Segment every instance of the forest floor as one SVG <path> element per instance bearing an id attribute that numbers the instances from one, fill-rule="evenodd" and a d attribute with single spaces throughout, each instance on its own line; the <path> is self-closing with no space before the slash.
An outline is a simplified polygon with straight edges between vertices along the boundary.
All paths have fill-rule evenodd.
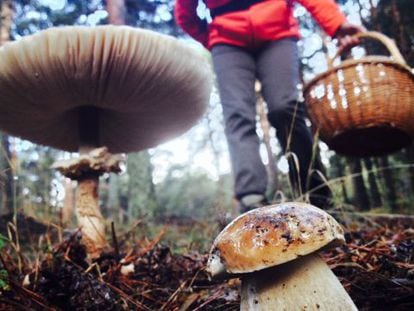
<path id="1" fill-rule="evenodd" d="M 16 233 L 11 225 L 7 233 L 10 239 L 0 239 L 0 310 L 211 310 L 238 310 L 240 302 L 238 292 L 239 280 L 211 281 L 204 270 L 207 259 L 207 248 L 216 232 L 207 225 L 199 222 L 178 224 L 170 221 L 168 226 L 148 226 L 139 221 L 128 231 L 118 235 L 112 234 L 111 248 L 92 263 L 87 260 L 84 248 L 79 244 L 79 232 L 71 232 L 64 236 L 59 232 L 38 236 L 37 244 L 33 245 L 36 230 L 46 229 L 33 220 L 20 216 L 20 224 L 25 223 L 26 233 L 18 231 L 21 241 L 17 244 Z M 414 310 L 414 223 L 400 218 L 383 218 L 372 221 L 360 215 L 352 218 L 342 219 L 346 232 L 347 245 L 321 254 L 344 286 L 360 310 Z M 60 241 L 53 244 L 54 237 Z M 24 245 L 30 239 L 30 246 Z"/>

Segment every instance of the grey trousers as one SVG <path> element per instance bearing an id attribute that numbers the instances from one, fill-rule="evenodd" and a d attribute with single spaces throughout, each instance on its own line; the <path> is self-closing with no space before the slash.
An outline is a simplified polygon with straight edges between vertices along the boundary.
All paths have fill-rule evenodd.
<path id="1" fill-rule="evenodd" d="M 285 38 L 267 44 L 257 52 L 252 52 L 239 47 L 227 45 L 215 45 L 212 50 L 212 58 L 218 82 L 219 92 L 223 110 L 225 125 L 225 132 L 228 143 L 235 183 L 235 195 L 238 199 L 249 194 L 265 194 L 267 186 L 267 173 L 259 153 L 260 142 L 256 132 L 256 97 L 254 87 L 257 78 L 262 84 L 262 94 L 268 108 L 268 119 L 270 123 L 276 130 L 276 134 L 284 152 L 289 151 L 295 153 L 299 160 L 299 180 L 295 167 L 290 166 L 290 178 L 295 188 L 300 187 L 304 192 L 307 186 L 307 175 L 312 157 L 312 138 L 309 128 L 305 125 L 303 104 L 298 102 L 299 62 L 297 40 L 293 38 Z M 288 137 L 290 132 L 292 133 L 288 145 Z"/>

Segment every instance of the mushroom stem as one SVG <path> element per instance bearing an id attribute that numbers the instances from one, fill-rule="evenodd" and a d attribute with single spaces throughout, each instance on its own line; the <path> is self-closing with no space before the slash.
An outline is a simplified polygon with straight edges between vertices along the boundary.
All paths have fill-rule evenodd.
<path id="1" fill-rule="evenodd" d="M 83 242 L 87 249 L 88 255 L 93 258 L 99 256 L 102 250 L 106 245 L 104 220 L 99 207 L 99 174 L 92 172 L 85 174 L 85 176 L 78 180 L 78 186 L 76 200 L 76 212 L 78 224 L 82 229 L 83 238 Z M 78 108 L 79 125 L 79 155 L 87 155 L 99 145 L 99 112 L 97 108 L 92 106 L 84 106 Z"/>
<path id="2" fill-rule="evenodd" d="M 99 207 L 99 175 L 93 173 L 92 175 L 78 180 L 78 185 L 76 197 L 76 214 L 79 226 L 82 228 L 83 242 L 87 249 L 88 254 L 92 257 L 97 257 L 105 246 L 106 245 L 104 220 Z"/>
<path id="3" fill-rule="evenodd" d="M 324 261 L 316 254 L 311 254 L 279 266 L 250 274 L 242 279 L 241 300 L 241 306 L 240 310 L 245 311 L 259 310 L 263 311 L 268 310 L 307 310 L 341 310 L 346 311 L 353 310 L 357 310 L 355 305 L 339 281 Z"/>
<path id="4" fill-rule="evenodd" d="M 91 150 L 88 154 L 82 154 L 77 158 L 66 160 L 58 161 L 53 164 L 53 168 L 57 169 L 60 173 L 69 178 L 78 181 L 76 200 L 76 212 L 78 223 L 82 228 L 84 238 L 88 253 L 92 257 L 98 256 L 100 252 L 106 244 L 104 234 L 104 220 L 101 214 L 99 206 L 99 176 L 105 173 L 118 173 L 121 171 L 120 164 L 123 159 L 122 155 L 114 155 L 108 152 L 107 147 L 102 147 Z"/>

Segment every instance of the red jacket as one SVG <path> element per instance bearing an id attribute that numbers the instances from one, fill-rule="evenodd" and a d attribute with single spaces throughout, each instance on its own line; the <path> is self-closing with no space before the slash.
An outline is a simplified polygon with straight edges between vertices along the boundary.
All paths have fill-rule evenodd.
<path id="1" fill-rule="evenodd" d="M 295 0 L 265 0 L 256 4 L 245 10 L 228 13 L 215 17 L 210 24 L 199 18 L 196 11 L 199 0 L 176 0 L 175 13 L 176 22 L 185 32 L 208 48 L 220 43 L 252 48 L 259 47 L 262 43 L 287 37 L 299 37 L 299 32 L 298 21 L 294 18 L 292 6 L 288 4 Z M 343 24 L 346 20 L 345 16 L 341 13 L 336 3 L 332 0 L 296 0 L 301 4 L 310 12 L 312 16 L 324 30 L 330 36 L 334 35 L 339 26 Z M 235 0 L 205 0 L 206 5 L 210 10 L 216 8 Z"/>

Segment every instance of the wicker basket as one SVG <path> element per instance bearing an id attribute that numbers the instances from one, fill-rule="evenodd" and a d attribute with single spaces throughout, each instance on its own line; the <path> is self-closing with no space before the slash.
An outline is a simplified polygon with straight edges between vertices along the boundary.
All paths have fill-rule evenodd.
<path id="1" fill-rule="evenodd" d="M 378 40 L 386 46 L 392 57 L 380 56 L 368 56 L 358 60 L 345 60 L 338 66 L 331 66 L 328 71 L 317 76 L 305 86 L 304 91 L 305 100 L 311 121 L 319 130 L 320 137 L 330 148 L 343 155 L 356 156 L 375 156 L 384 155 L 398 150 L 410 144 L 414 131 L 414 73 L 406 64 L 398 49 L 390 38 L 376 32 L 368 32 L 357 35 L 362 38 L 369 38 Z M 331 62 L 341 54 L 340 50 Z"/>

